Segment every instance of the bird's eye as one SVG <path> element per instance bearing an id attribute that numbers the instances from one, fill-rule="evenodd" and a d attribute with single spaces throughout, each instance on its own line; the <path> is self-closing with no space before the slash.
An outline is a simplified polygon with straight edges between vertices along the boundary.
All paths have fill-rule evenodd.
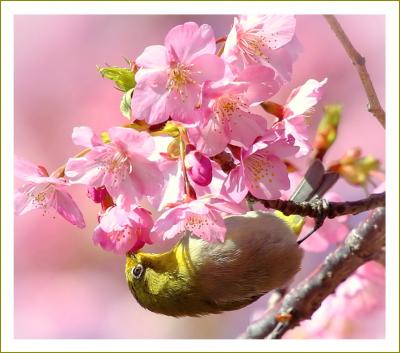
<path id="1" fill-rule="evenodd" d="M 144 268 L 142 264 L 138 263 L 132 270 L 132 275 L 135 279 L 139 279 L 142 275 L 144 270 Z"/>

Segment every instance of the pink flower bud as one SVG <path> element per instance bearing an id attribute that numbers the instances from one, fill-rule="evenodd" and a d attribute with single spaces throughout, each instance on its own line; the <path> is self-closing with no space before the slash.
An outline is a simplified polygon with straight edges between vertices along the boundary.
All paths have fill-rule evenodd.
<path id="1" fill-rule="evenodd" d="M 212 167 L 210 159 L 197 150 L 192 150 L 186 155 L 185 160 L 185 165 L 187 169 L 188 174 L 192 180 L 192 181 L 201 186 L 205 186 L 209 185 L 212 179 Z"/>
<path id="2" fill-rule="evenodd" d="M 100 203 L 104 200 L 107 195 L 107 191 L 105 187 L 103 186 L 101 187 L 89 187 L 87 191 L 87 195 L 90 199 L 96 203 Z"/>

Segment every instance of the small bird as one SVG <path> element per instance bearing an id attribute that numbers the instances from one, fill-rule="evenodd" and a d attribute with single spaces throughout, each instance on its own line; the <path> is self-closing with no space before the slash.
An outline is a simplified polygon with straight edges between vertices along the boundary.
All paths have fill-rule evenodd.
<path id="1" fill-rule="evenodd" d="M 226 217 L 225 222 L 227 230 L 225 241 L 221 243 L 210 243 L 189 234 L 184 236 L 170 251 L 160 254 L 145 253 L 141 252 L 128 254 L 126 260 L 125 275 L 130 291 L 141 306 L 153 312 L 176 317 L 185 316 L 199 316 L 226 311 L 239 309 L 248 305 L 270 291 L 285 286 L 300 269 L 303 252 L 296 241 L 303 222 L 300 216 L 284 216 L 278 213 L 271 213 L 250 211 L 245 214 Z M 325 172 L 321 162 L 316 160 L 311 166 L 292 197 L 295 202 L 310 200 L 321 196 L 337 181 L 337 175 Z"/>

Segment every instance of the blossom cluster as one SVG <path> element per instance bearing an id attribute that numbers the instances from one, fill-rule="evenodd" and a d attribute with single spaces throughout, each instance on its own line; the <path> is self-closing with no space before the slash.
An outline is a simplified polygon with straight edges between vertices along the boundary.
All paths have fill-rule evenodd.
<path id="1" fill-rule="evenodd" d="M 66 162 L 65 167 L 49 174 L 45 168 L 19 158 L 15 159 L 17 176 L 26 182 L 15 194 L 15 210 L 18 215 L 37 208 L 46 209 L 53 208 L 68 221 L 82 229 L 85 225 L 82 213 L 67 191 L 68 186 L 75 184 L 86 185 L 89 198 L 100 205 L 99 222 L 93 233 L 93 241 L 104 249 L 122 254 L 140 249 L 145 245 L 179 236 L 189 232 L 209 242 L 223 241 L 226 230 L 223 220 L 224 215 L 243 213 L 246 208 L 245 199 L 248 193 L 259 199 L 272 199 L 281 197 L 290 186 L 287 158 L 304 156 L 310 153 L 311 147 L 307 128 L 310 113 L 321 98 L 321 90 L 328 80 L 311 79 L 293 90 L 284 103 L 273 102 L 273 97 L 291 80 L 293 64 L 301 50 L 295 35 L 296 21 L 294 15 L 237 16 L 227 37 L 217 40 L 211 27 L 190 22 L 174 27 L 167 33 L 163 45 L 150 45 L 135 59 L 131 70 L 120 71 L 130 76 L 124 81 L 114 77 L 118 87 L 126 92 L 120 110 L 131 120 L 128 125 L 110 127 L 107 132 L 97 133 L 87 126 L 75 127 L 72 134 L 72 142 L 86 149 Z M 225 153 L 234 161 L 228 171 L 217 162 Z"/>

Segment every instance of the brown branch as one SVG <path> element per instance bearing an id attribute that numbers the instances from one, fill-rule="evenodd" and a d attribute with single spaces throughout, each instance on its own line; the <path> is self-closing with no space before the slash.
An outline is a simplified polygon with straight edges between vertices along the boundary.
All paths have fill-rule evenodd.
<path id="1" fill-rule="evenodd" d="M 358 72 L 361 81 L 369 101 L 368 106 L 368 111 L 372 113 L 376 117 L 383 127 L 385 127 L 385 112 L 381 106 L 372 82 L 368 72 L 366 68 L 365 62 L 365 58 L 360 55 L 360 54 L 354 47 L 338 21 L 334 15 L 324 15 L 325 19 L 329 24 L 333 32 L 334 32 L 341 43 Z"/>
<path id="2" fill-rule="evenodd" d="M 385 192 L 377 194 L 370 194 L 367 198 L 355 201 L 339 202 L 330 202 L 326 200 L 318 199 L 314 201 L 306 202 L 297 202 L 290 200 L 264 200 L 256 198 L 249 194 L 246 198 L 252 202 L 260 202 L 265 207 L 281 211 L 283 214 L 288 215 L 296 214 L 302 216 L 307 216 L 319 219 L 330 218 L 334 218 L 339 216 L 351 214 L 354 215 L 379 207 L 383 207 L 385 204 Z"/>
<path id="3" fill-rule="evenodd" d="M 320 306 L 324 299 L 335 291 L 339 284 L 345 280 L 361 265 L 375 258 L 377 252 L 381 250 L 385 242 L 385 208 L 378 208 L 370 214 L 368 218 L 357 227 L 350 232 L 345 242 L 327 257 L 322 265 L 309 277 L 302 282 L 285 296 L 279 309 L 270 312 L 262 319 L 250 325 L 240 338 L 281 338 L 288 330 L 297 326 L 302 320 L 309 319 L 312 315 Z"/>

